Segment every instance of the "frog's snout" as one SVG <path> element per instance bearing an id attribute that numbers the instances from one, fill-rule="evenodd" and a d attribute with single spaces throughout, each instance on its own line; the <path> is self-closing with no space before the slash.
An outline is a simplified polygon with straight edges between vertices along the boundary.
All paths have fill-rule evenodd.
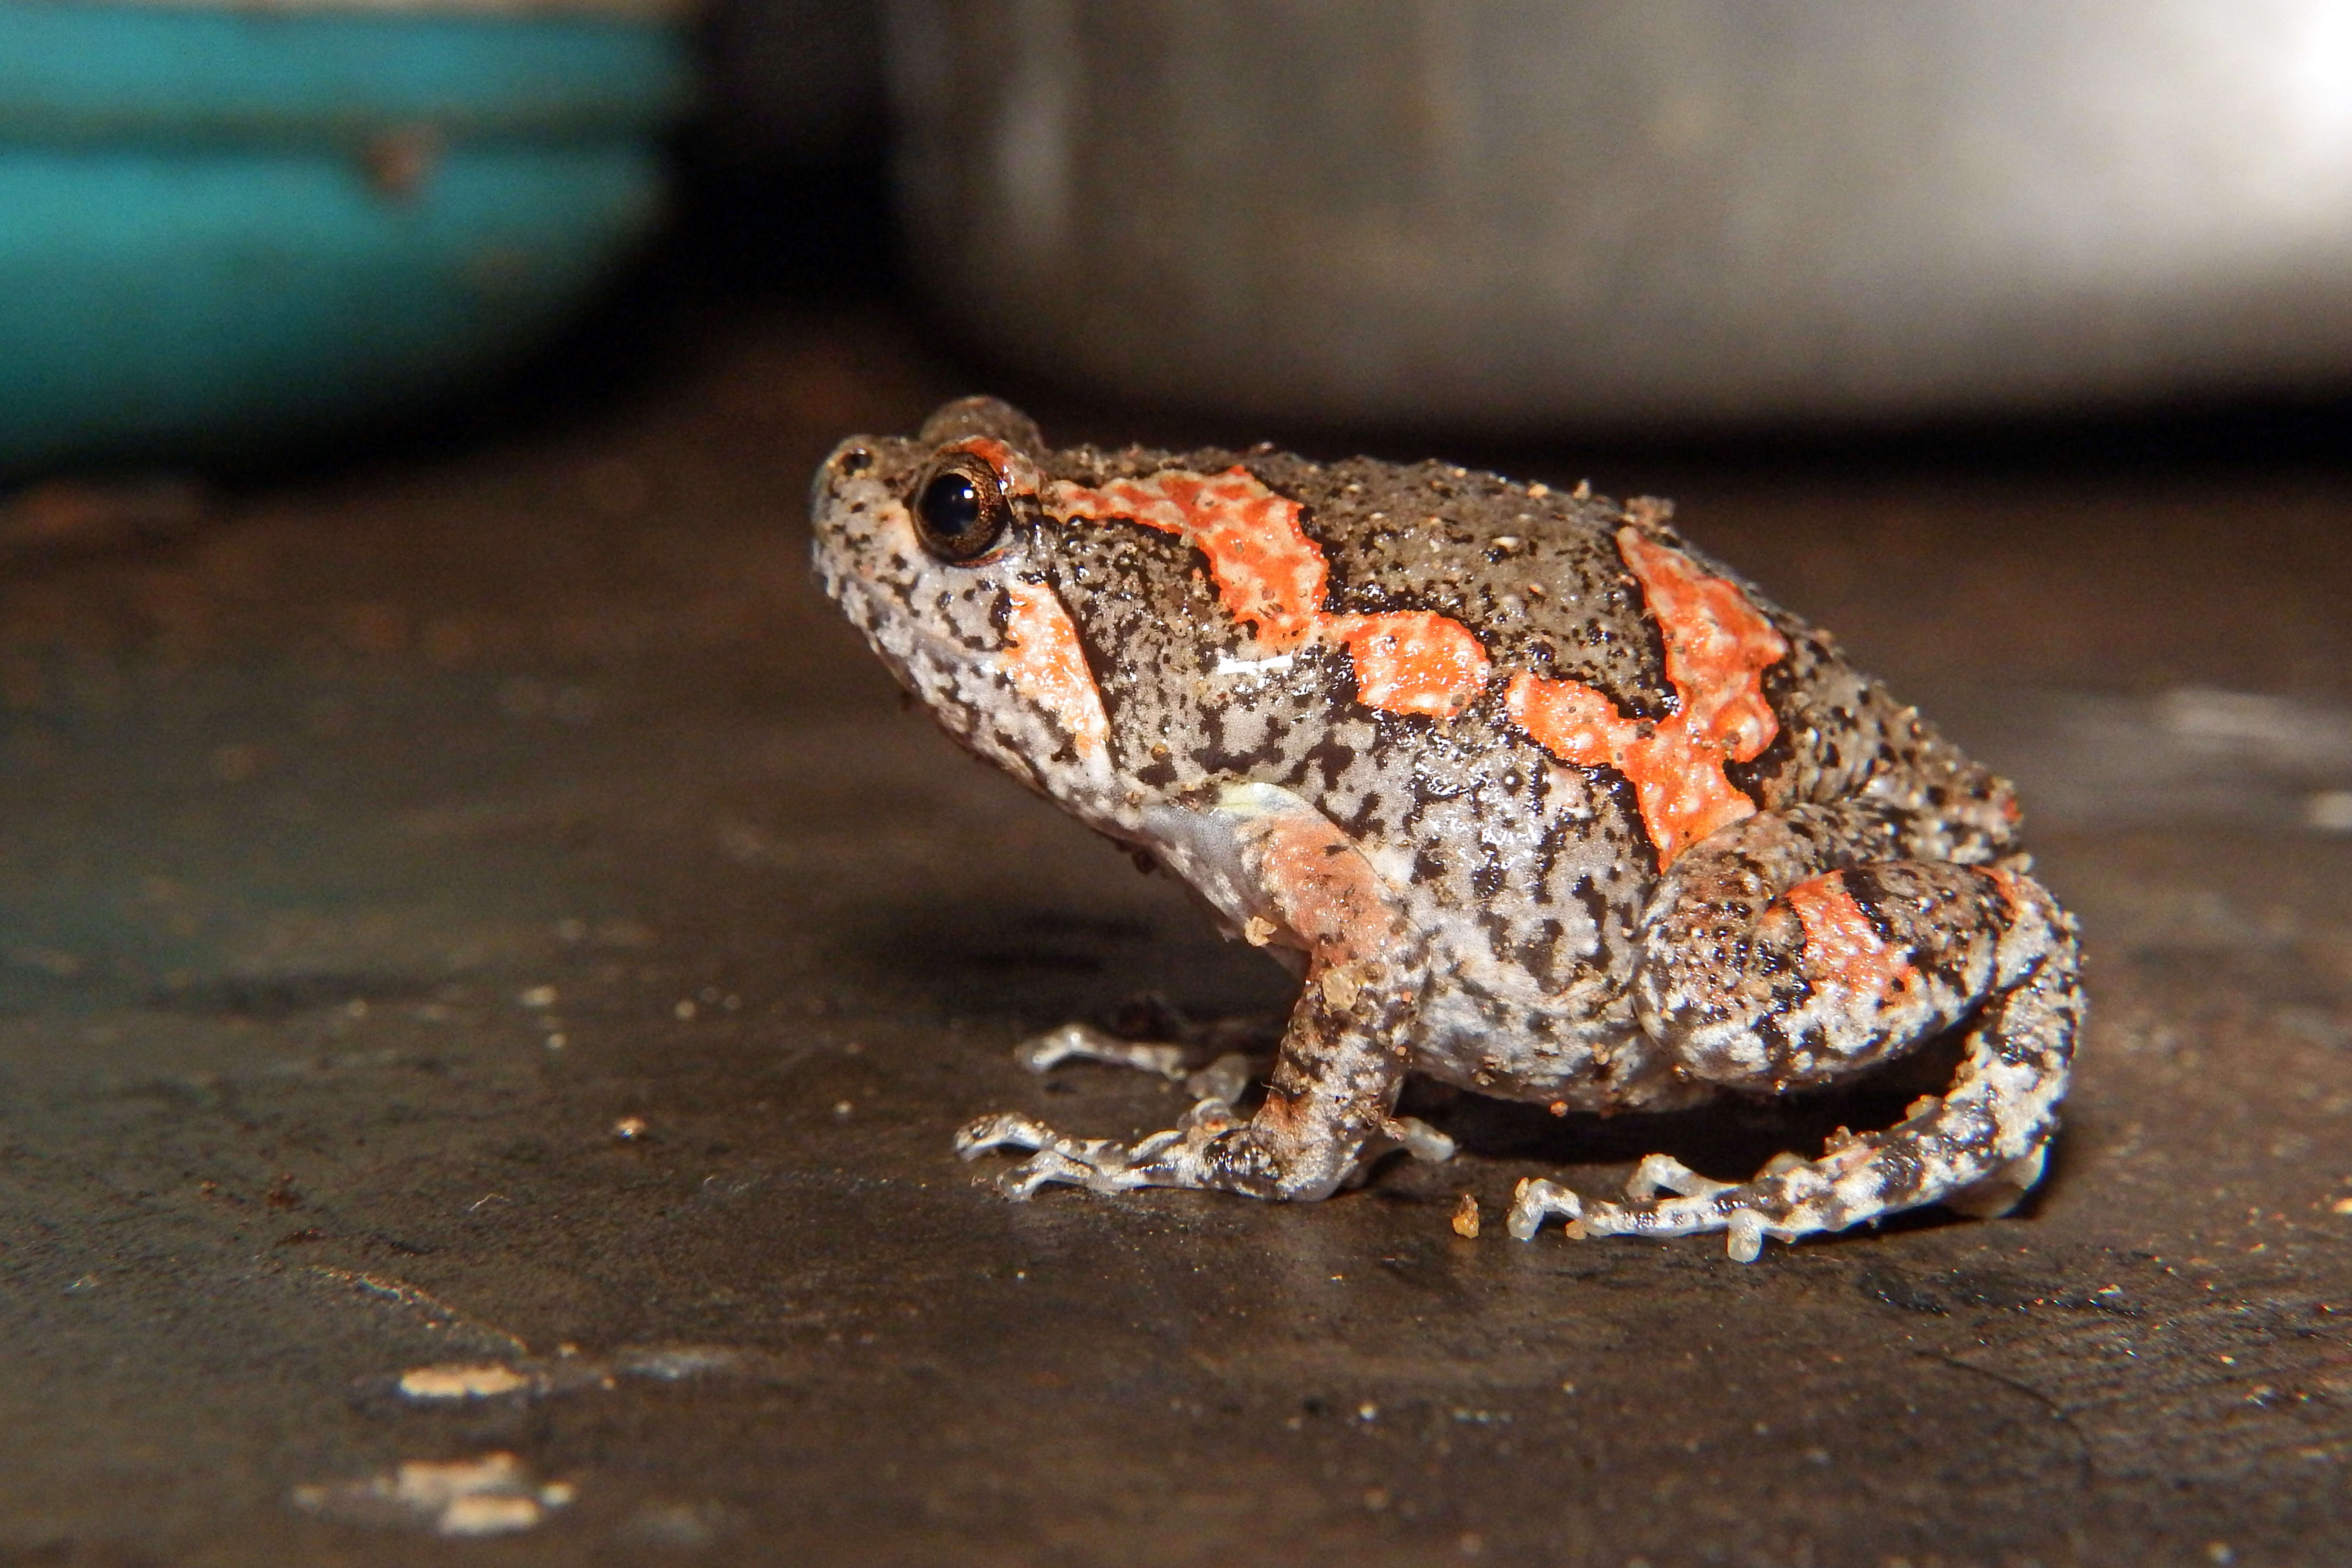
<path id="1" fill-rule="evenodd" d="M 820 463 L 812 478 L 809 497 L 809 512 L 813 527 L 821 533 L 827 528 L 842 483 L 871 471 L 877 460 L 873 441 L 864 437 L 850 437 L 840 443 Z"/>

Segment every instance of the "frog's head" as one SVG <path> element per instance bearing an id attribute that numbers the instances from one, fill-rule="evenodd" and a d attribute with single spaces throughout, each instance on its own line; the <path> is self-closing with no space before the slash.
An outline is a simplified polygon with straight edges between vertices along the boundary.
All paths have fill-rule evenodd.
<path id="1" fill-rule="evenodd" d="M 1000 400 L 975 397 L 950 403 L 933 414 L 915 438 L 856 437 L 838 445 L 814 476 L 811 507 L 815 575 L 906 688 L 958 739 L 1036 788 L 1101 823 L 1116 815 L 1105 712 L 1076 628 L 1047 579 L 1053 530 L 1039 503 L 1042 439 L 1029 418 Z"/>

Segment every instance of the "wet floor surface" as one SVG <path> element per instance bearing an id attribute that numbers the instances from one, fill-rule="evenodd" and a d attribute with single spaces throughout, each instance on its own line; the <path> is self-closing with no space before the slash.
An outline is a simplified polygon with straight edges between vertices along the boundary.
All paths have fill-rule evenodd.
<path id="1" fill-rule="evenodd" d="M 1007 1054 L 1024 1034 L 1151 991 L 1202 1018 L 1280 1009 L 1287 982 L 1258 954 L 1220 943 L 1181 893 L 949 747 L 807 584 L 803 486 L 818 455 L 853 427 L 908 428 L 961 378 L 928 368 L 888 315 L 781 314 L 624 406 L 452 456 L 256 489 L 173 541 L 17 559 L 0 576 L 0 1561 L 113 1563 L 762 1561 L 836 1563 L 2323 1563 L 2352 1556 L 2352 474 L 2255 464 L 2179 471 L 1639 468 L 1591 473 L 1604 492 L 1671 485 L 1685 522 L 2021 782 L 2047 879 L 2086 927 L 2094 1013 L 2054 1180 L 2027 1214 L 1990 1224 L 1928 1216 L 1729 1263 L 1719 1240 L 1514 1243 L 1498 1211 L 1525 1173 L 1605 1189 L 1654 1147 L 1728 1177 L 1871 1105 L 1604 1124 L 1437 1102 L 1468 1152 L 1311 1207 L 1188 1194 L 997 1199 L 947 1149 L 962 1121 L 1007 1107 L 1102 1134 L 1167 1125 L 1177 1091 L 1103 1068 L 1030 1079 Z M 1583 478 L 1563 456 L 1523 462 L 1528 478 Z M 1451 1225 L 1465 1192 L 1487 1217 L 1475 1239 Z"/>

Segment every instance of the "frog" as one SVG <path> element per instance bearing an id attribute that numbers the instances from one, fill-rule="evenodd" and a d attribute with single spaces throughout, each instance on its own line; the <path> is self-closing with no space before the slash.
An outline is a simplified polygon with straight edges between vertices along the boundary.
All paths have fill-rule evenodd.
<path id="1" fill-rule="evenodd" d="M 1611 1199 L 1531 1176 L 1513 1192 L 1507 1229 L 1526 1242 L 1555 1219 L 1570 1237 L 1722 1235 L 1730 1258 L 1933 1205 L 1986 1218 L 2010 1213 L 2042 1178 L 2084 1016 L 2078 928 L 2033 873 L 2014 789 L 1849 661 L 1841 647 L 1683 535 L 1669 502 L 1559 489 L 1435 461 L 1313 460 L 1274 449 L 1050 448 L 1031 418 L 1003 400 L 971 396 L 941 405 L 913 437 L 852 436 L 821 463 L 811 498 L 814 576 L 906 690 L 960 743 L 1191 889 L 1226 932 L 1288 962 L 1300 988 L 1254 1110 L 1233 1064 L 1186 1076 L 1199 1097 L 1172 1128 L 1133 1141 L 1073 1136 L 1017 1110 L 979 1117 L 955 1137 L 964 1158 L 1010 1153 L 995 1182 L 1015 1199 L 1060 1184 L 1111 1194 L 1159 1186 L 1312 1201 L 1357 1184 L 1395 1151 L 1442 1161 L 1453 1141 L 1398 1107 L 1407 1079 L 1600 1117 L 1781 1100 L 1859 1083 L 1945 1042 L 1950 1073 L 1887 1128 L 1832 1133 L 1816 1157 L 1784 1152 L 1746 1181 L 1720 1181 L 1654 1152 Z M 1021 1047 L 1033 1068 L 1086 1058 L 1181 1075 L 1179 1048 L 1072 1026 Z"/>

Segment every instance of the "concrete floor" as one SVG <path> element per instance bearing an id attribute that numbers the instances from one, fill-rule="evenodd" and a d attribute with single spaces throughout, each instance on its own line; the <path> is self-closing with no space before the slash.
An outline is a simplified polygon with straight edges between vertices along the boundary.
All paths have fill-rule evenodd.
<path id="1" fill-rule="evenodd" d="M 806 583 L 802 490 L 815 457 L 852 428 L 907 428 L 962 382 L 885 309 L 771 311 L 638 395 L 463 451 L 246 489 L 176 542 L 21 554 L 0 569 L 0 1563 L 764 1562 L 824 1563 L 2262 1564 L 2352 1561 L 2352 470 L 2271 461 L 1788 463 L 1519 457 L 1526 476 L 1678 494 L 1684 521 L 2021 781 L 2050 880 L 2087 928 L 2095 1014 L 2055 1179 L 2027 1215 L 1985 1225 L 1929 1216 L 1730 1264 L 1717 1241 L 1516 1244 L 1494 1221 L 1522 1173 L 1606 1185 L 1652 1146 L 1729 1175 L 1871 1105 L 1610 1126 L 1440 1105 L 1471 1152 L 1314 1207 L 1178 1194 L 999 1201 L 947 1149 L 968 1116 L 1023 1105 L 1091 1132 L 1164 1125 L 1171 1091 L 1107 1069 L 1032 1080 L 1006 1055 L 1023 1033 L 1155 989 L 1203 1017 L 1279 1007 L 1280 973 L 1216 941 L 1181 897 L 939 738 Z M 1485 1201 L 1486 1234 L 1466 1241 L 1447 1222 L 1465 1191 Z"/>

